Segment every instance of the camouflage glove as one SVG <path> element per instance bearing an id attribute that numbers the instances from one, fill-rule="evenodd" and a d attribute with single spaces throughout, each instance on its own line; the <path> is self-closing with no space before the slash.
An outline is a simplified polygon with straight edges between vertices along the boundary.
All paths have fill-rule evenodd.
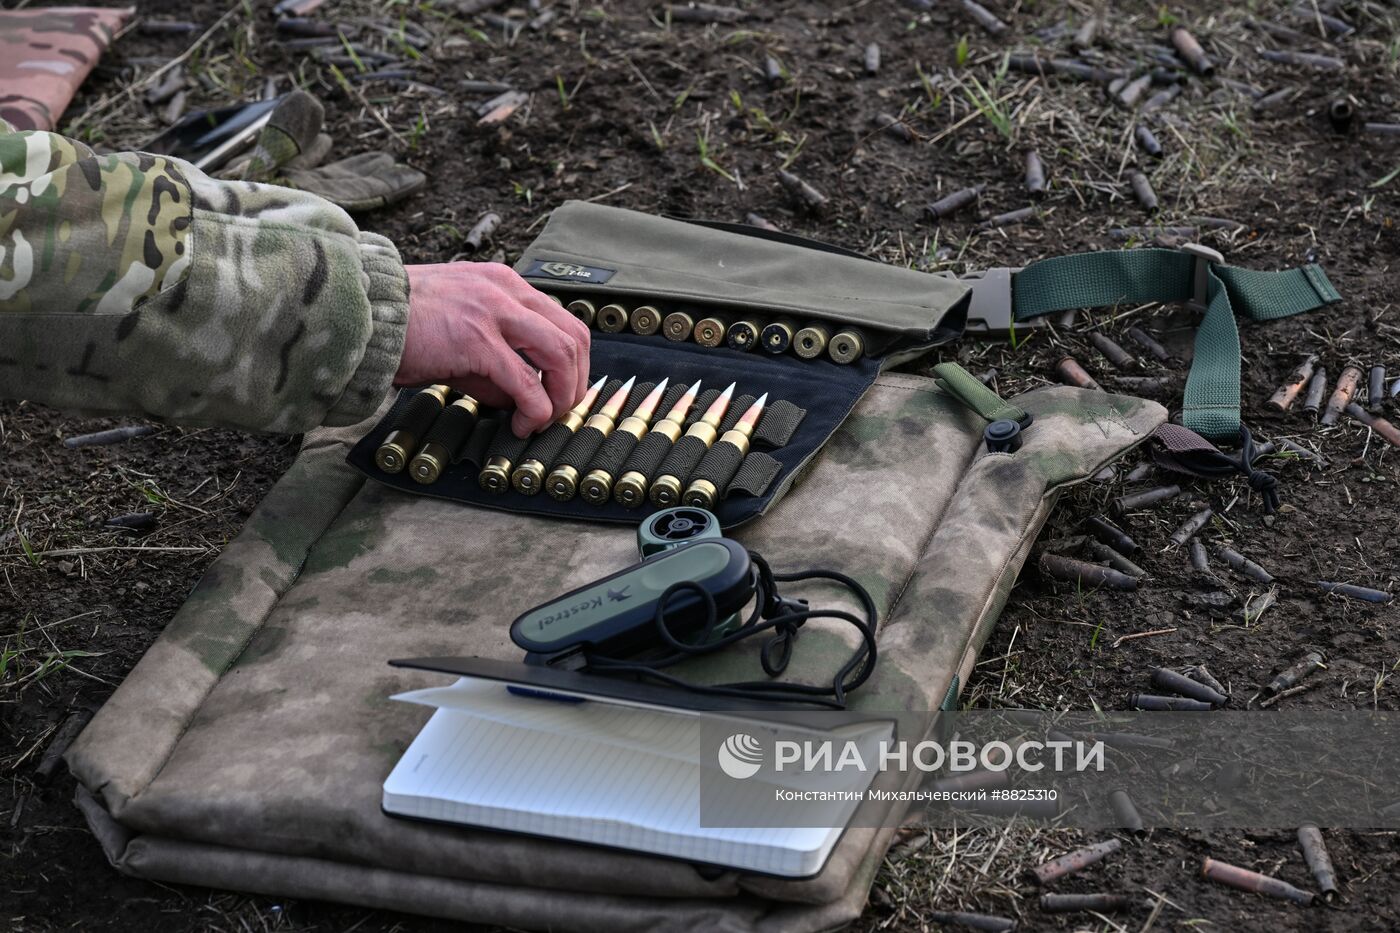
<path id="1" fill-rule="evenodd" d="M 308 169 L 285 168 L 284 174 L 290 186 L 316 194 L 351 212 L 368 210 L 394 203 L 422 188 L 427 178 L 423 173 L 397 162 L 387 153 L 362 153 L 318 168 Z"/>
<path id="2" fill-rule="evenodd" d="M 367 153 L 349 157 L 327 165 L 320 165 L 334 144 L 330 136 L 320 132 L 324 122 L 324 107 L 308 92 L 298 90 L 291 93 L 279 104 L 259 136 L 251 155 L 235 170 L 243 180 L 285 180 L 290 186 L 318 195 L 348 211 L 369 210 L 395 202 L 420 189 L 427 180 L 424 175 L 383 153 Z"/>

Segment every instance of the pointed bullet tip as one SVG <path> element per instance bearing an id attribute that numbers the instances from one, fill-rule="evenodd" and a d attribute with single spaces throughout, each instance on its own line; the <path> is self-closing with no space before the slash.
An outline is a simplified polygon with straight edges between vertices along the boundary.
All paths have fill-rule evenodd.
<path id="1" fill-rule="evenodd" d="M 765 392 L 765 393 L 756 400 L 755 405 L 761 405 L 765 404 L 769 394 Z"/>

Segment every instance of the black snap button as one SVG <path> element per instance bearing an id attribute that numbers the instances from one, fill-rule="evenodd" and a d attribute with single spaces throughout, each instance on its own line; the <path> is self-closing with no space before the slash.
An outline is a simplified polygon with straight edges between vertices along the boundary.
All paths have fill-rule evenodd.
<path id="1" fill-rule="evenodd" d="M 988 450 L 992 452 L 1001 452 L 1014 453 L 1022 446 L 1021 427 L 1016 421 L 1008 419 L 1002 419 L 993 422 L 985 428 L 984 436 Z"/>

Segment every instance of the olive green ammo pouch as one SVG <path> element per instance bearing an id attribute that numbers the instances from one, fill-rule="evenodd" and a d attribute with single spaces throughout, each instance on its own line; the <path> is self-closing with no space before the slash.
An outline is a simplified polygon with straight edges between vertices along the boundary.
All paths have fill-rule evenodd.
<path id="1" fill-rule="evenodd" d="M 768 406 L 742 464 L 736 464 L 715 510 L 725 527 L 735 527 L 767 512 L 829 439 L 886 367 L 961 334 L 971 291 L 962 283 L 872 261 L 829 245 L 745 226 L 687 222 L 581 202 L 561 205 L 515 267 L 535 285 L 567 302 L 585 296 L 600 308 L 613 301 L 630 310 L 644 304 L 665 313 L 682 312 L 692 320 L 791 320 L 798 327 L 815 323 L 834 335 L 843 331 L 859 334 L 865 352 L 851 364 L 838 364 L 824 354 L 812 359 L 667 339 L 663 334 L 593 332 L 591 367 L 594 376 L 635 377 L 648 387 L 668 377 L 675 392 L 699 379 L 713 394 L 734 381 L 737 395 L 727 416 L 732 423 L 757 396 L 768 393 Z M 613 501 L 598 506 L 577 498 L 560 503 L 546 495 L 492 494 L 479 486 L 478 473 L 493 454 L 525 450 L 503 427 L 509 419 L 487 411 L 448 469 L 431 485 L 419 485 L 407 471 L 389 475 L 375 466 L 374 453 L 414 394 L 405 389 L 396 406 L 352 451 L 350 461 L 368 476 L 402 490 L 518 512 L 609 522 L 638 523 L 653 507 L 627 509 Z M 680 479 L 704 478 L 695 462 Z M 566 448 L 559 448 L 546 469 L 561 463 Z M 690 416 L 697 419 L 705 407 L 697 403 Z M 634 405 L 643 393 L 637 388 L 629 400 Z"/>

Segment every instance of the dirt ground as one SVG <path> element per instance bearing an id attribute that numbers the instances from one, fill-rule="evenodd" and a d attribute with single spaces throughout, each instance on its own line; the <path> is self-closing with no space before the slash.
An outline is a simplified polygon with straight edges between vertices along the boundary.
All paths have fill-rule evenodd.
<path id="1" fill-rule="evenodd" d="M 1238 222 L 1200 235 L 1235 264 L 1264 269 L 1319 261 L 1346 298 L 1341 305 L 1279 322 L 1242 325 L 1245 418 L 1260 439 L 1292 439 L 1327 459 L 1270 458 L 1285 506 L 1271 518 L 1242 481 L 1205 483 L 1154 473 L 1134 489 L 1181 481 L 1184 494 L 1126 517 L 1149 577 L 1136 592 L 1084 591 L 1025 573 L 963 698 L 971 708 L 1121 709 L 1155 666 L 1206 663 L 1240 703 L 1309 649 L 1324 653 L 1327 667 L 1275 709 L 1399 708 L 1400 609 L 1320 594 L 1314 580 L 1341 580 L 1392 591 L 1400 586 L 1396 451 L 1349 417 L 1326 429 L 1300 410 L 1271 414 L 1261 404 L 1304 354 L 1317 353 L 1333 378 L 1348 362 L 1400 371 L 1395 293 L 1400 137 L 1361 132 L 1360 123 L 1400 120 L 1400 8 L 1376 2 L 1272 2 L 1115 5 L 1090 56 L 1105 63 L 1150 68 L 1173 20 L 1189 24 L 1219 68 L 1213 80 L 1175 69 L 1182 93 L 1146 117 L 1110 99 L 1102 83 L 1004 70 L 1005 52 L 1041 50 L 1064 58 L 1088 3 L 987 1 L 1010 29 L 992 36 L 955 1 L 907 5 L 888 0 L 752 4 L 743 23 L 667 22 L 664 7 L 635 2 L 494 8 L 522 28 L 439 4 L 329 2 L 311 15 L 321 20 L 404 19 L 429 27 L 434 43 L 411 55 L 391 36 L 363 40 L 412 66 L 414 79 L 341 83 L 322 62 L 278 45 L 270 3 L 243 4 L 142 2 L 137 19 L 193 20 L 200 30 L 186 35 L 123 34 L 65 116 L 68 130 L 107 148 L 137 147 L 161 126 L 139 83 L 218 23 L 188 58 L 191 108 L 259 93 L 268 77 L 302 82 L 325 100 L 340 154 L 390 150 L 430 174 L 423 192 L 360 222 L 395 239 L 410 262 L 517 257 L 554 206 L 572 197 L 677 215 L 739 220 L 754 211 L 782 228 L 927 271 L 966 271 L 1080 250 L 1120 247 L 1112 228 L 1153 223 L 1127 185 L 1131 171 L 1149 174 L 1167 227 L 1204 215 Z M 59 727 L 76 711 L 97 708 L 128 672 L 296 452 L 296 439 L 171 428 L 116 446 L 66 450 L 60 439 L 132 420 L 88 420 L 13 400 L 0 409 L 0 909 L 13 930 L 192 930 L 429 931 L 456 925 L 354 908 L 155 885 L 110 870 L 72 803 L 72 779 L 36 780 L 36 768 Z M 1386 930 L 1400 928 L 1400 836 L 1393 832 L 1328 831 L 1343 894 L 1334 906 L 1303 909 L 1215 885 L 1198 876 L 1205 855 L 1313 886 L 1291 832 L 1156 832 L 1056 889 L 1161 895 L 1159 912 L 1112 916 L 1041 914 L 1025 869 L 1089 839 L 1074 831 L 1013 828 L 909 831 L 887 859 L 858 930 L 929 930 L 929 910 L 963 909 L 1019 917 L 1022 929 Z M 966 341 L 945 352 L 978 373 L 993 366 L 1003 395 L 1055 380 L 1054 363 L 1068 351 L 1112 389 L 1115 369 L 1087 342 L 1088 318 L 1074 327 L 1008 344 Z M 1205 502 L 1218 512 L 1200 539 L 1249 554 L 1277 577 L 1278 603 L 1247 623 L 1232 614 L 1262 588 L 1224 569 L 1203 579 L 1167 537 Z M 1177 309 L 1122 307 L 1091 322 L 1135 352 L 1127 326 L 1151 328 L 1179 355 L 1189 355 L 1192 317 Z M 1114 477 L 1067 494 L 1044 534 L 1068 535 L 1124 490 L 1130 462 Z M 1051 188 L 1031 223 L 979 230 L 977 221 L 1029 205 L 1021 166 L 1030 147 L 1044 159 Z M 478 127 L 476 106 L 493 96 L 465 82 L 496 81 L 530 93 L 529 102 L 499 127 Z M 830 199 L 820 215 L 796 208 L 775 180 L 780 166 L 795 172 Z M 935 225 L 923 205 L 969 184 L 987 185 L 977 206 Z M 1260 49 L 1301 49 L 1342 58 L 1339 72 L 1270 61 Z M 462 237 L 486 209 L 503 217 L 495 241 L 473 252 Z M 1143 356 L 1143 372 L 1174 378 L 1161 401 L 1179 406 L 1184 367 Z M 137 533 L 103 528 L 107 517 L 154 512 L 156 527 Z M 1132 141 L 1135 121 L 1150 124 L 1164 152 L 1149 158 Z M 896 116 L 914 135 L 909 143 L 871 125 L 877 112 Z M 1350 101 L 1358 117 L 1340 131 L 1327 118 L 1332 101 Z M 1292 93 L 1263 105 L 1225 79 Z M 1356 33 L 1325 41 L 1323 12 L 1352 22 Z M 879 43 L 879 73 L 865 73 L 864 48 Z"/>

